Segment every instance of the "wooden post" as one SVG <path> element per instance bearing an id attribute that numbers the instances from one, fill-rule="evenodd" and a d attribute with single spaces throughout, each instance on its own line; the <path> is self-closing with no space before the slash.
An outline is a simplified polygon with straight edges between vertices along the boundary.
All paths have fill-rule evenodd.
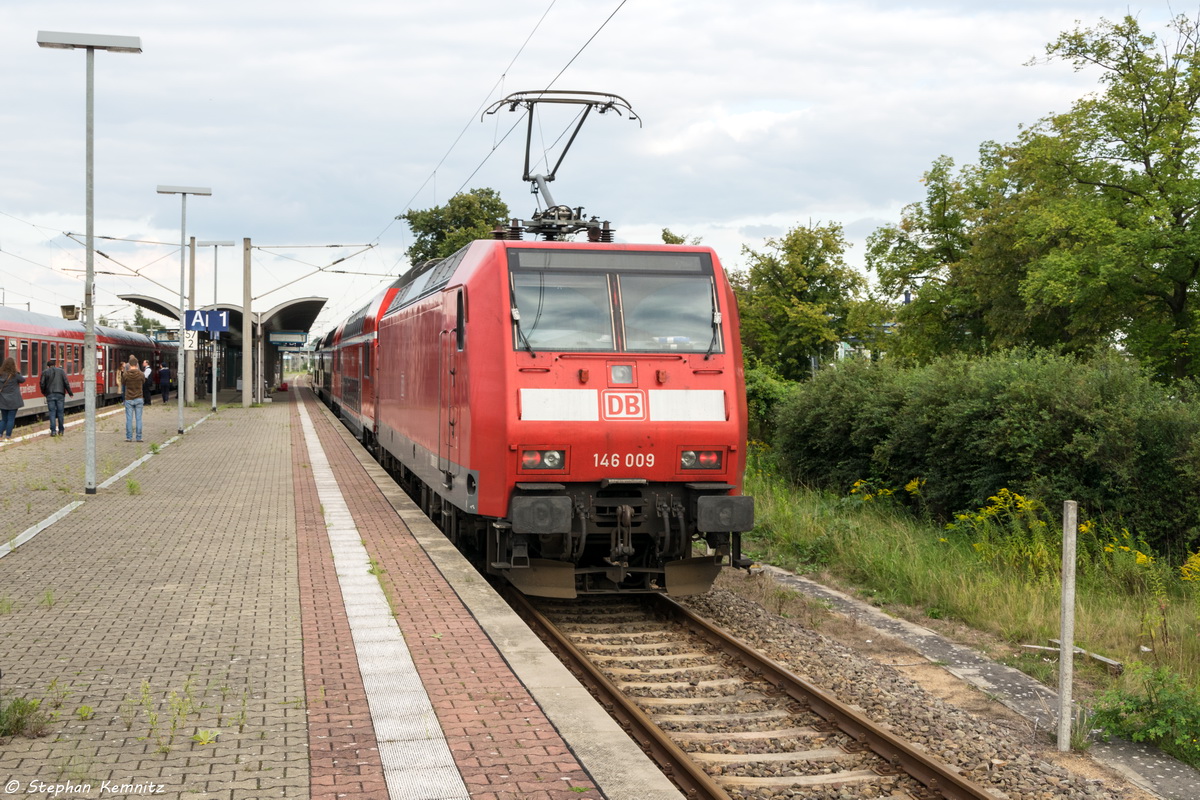
<path id="1" fill-rule="evenodd" d="M 1075 648 L 1074 637 L 1075 578 L 1076 556 L 1077 522 L 1078 509 L 1076 501 L 1064 501 L 1063 527 L 1060 631 L 1058 729 L 1057 743 L 1059 752 L 1067 752 L 1071 750 L 1073 661 Z"/>

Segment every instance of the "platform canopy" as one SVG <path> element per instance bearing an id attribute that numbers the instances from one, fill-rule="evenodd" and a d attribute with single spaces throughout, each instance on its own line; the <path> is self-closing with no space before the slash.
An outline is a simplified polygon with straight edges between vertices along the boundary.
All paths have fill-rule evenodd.
<path id="1" fill-rule="evenodd" d="M 327 300 L 321 297 L 307 297 L 286 301 L 266 311 L 255 313 L 256 321 L 262 325 L 262 334 L 267 335 L 273 332 L 301 332 L 308 333 Z M 147 295 L 127 294 L 118 296 L 122 301 L 131 303 L 159 315 L 178 320 L 180 315 L 179 309 L 173 303 Z M 221 337 L 228 337 L 229 343 L 240 346 L 242 333 L 243 315 L 242 308 L 239 304 L 221 303 L 200 306 L 200 310 L 228 310 L 230 314 L 229 332 Z M 178 329 L 172 328 L 171 333 Z"/>

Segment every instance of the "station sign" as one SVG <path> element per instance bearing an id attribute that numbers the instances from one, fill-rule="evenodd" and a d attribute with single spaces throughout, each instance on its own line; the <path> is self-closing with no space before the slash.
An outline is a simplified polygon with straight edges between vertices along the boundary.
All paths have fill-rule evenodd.
<path id="1" fill-rule="evenodd" d="M 299 331 L 274 331 L 267 334 L 269 343 L 277 345 L 306 345 L 308 336 L 307 332 Z"/>
<path id="2" fill-rule="evenodd" d="M 228 332 L 230 312 L 226 310 L 213 310 L 209 311 L 192 309 L 185 312 L 185 330 L 191 331 Z"/>

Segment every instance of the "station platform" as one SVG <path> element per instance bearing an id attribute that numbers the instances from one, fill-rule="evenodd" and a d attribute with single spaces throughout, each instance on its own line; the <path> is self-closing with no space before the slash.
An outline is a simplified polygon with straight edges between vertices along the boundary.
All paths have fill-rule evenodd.
<path id="1" fill-rule="evenodd" d="M 97 493 L 85 495 L 83 416 L 70 415 L 65 436 L 50 438 L 45 423 L 18 429 L 15 441 L 0 446 L 0 705 L 22 698 L 39 700 L 41 736 L 0 738 L 0 784 L 6 794 L 44 797 L 295 798 L 550 800 L 585 797 L 619 800 L 675 800 L 682 797 L 309 391 L 296 385 L 261 406 L 243 409 L 231 392 L 214 413 L 204 399 L 184 411 L 185 433 L 178 434 L 178 405 L 154 403 L 144 410 L 144 443 L 125 443 L 122 408 L 100 409 L 97 426 Z"/>

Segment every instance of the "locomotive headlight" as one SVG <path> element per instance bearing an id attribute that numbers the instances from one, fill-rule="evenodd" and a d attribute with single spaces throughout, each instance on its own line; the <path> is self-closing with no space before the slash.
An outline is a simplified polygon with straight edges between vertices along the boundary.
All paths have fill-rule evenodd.
<path id="1" fill-rule="evenodd" d="M 681 452 L 680 463 L 680 468 L 686 470 L 716 470 L 722 468 L 722 451 L 707 450 L 701 451 L 689 450 Z"/>
<path id="2" fill-rule="evenodd" d="M 633 370 L 632 365 L 612 365 L 610 368 L 610 380 L 613 385 L 629 385 L 634 383 Z"/>
<path id="3" fill-rule="evenodd" d="M 563 469 L 565 462 L 565 452 L 560 450 L 526 450 L 521 453 L 521 468 L 528 470 L 532 469 L 559 470 Z"/>

